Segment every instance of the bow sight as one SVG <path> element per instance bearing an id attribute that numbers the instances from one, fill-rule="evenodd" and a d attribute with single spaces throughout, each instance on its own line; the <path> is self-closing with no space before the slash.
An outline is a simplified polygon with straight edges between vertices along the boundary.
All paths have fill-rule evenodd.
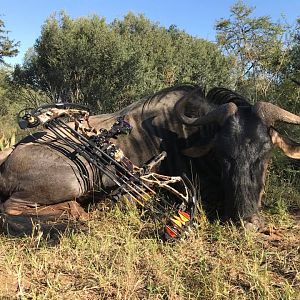
<path id="1" fill-rule="evenodd" d="M 73 150 L 72 155 L 79 155 L 85 159 L 99 170 L 100 174 L 104 174 L 114 183 L 115 189 L 110 193 L 110 197 L 116 200 L 122 197 L 141 206 L 149 211 L 154 218 L 165 225 L 164 235 L 166 239 L 177 239 L 186 234 L 193 224 L 197 204 L 196 200 L 194 187 L 186 176 L 167 176 L 152 172 L 152 169 L 162 160 L 166 157 L 165 151 L 153 158 L 151 162 L 141 167 L 135 165 L 126 157 L 121 149 L 110 140 L 115 139 L 121 134 L 129 134 L 132 128 L 130 124 L 124 120 L 124 116 L 119 117 L 109 130 L 102 128 L 98 130 L 89 125 L 89 109 L 83 105 L 67 103 L 60 103 L 41 106 L 35 109 L 30 108 L 21 111 L 18 115 L 18 123 L 21 129 L 30 128 L 42 125 Z M 168 191 L 175 199 L 168 201 L 163 197 L 159 196 L 156 189 L 159 188 Z M 67 124 L 64 119 L 72 122 Z"/>
<path id="2" fill-rule="evenodd" d="M 80 104 L 68 103 L 57 103 L 53 104 L 47 104 L 40 106 L 36 109 L 32 108 L 27 108 L 22 110 L 18 113 L 17 118 L 18 124 L 21 129 L 31 128 L 36 127 L 41 124 L 44 124 L 49 121 L 53 118 L 59 117 L 63 117 L 65 113 L 68 114 L 74 118 L 80 115 L 84 116 L 85 115 L 89 116 L 90 110 L 85 106 Z"/>

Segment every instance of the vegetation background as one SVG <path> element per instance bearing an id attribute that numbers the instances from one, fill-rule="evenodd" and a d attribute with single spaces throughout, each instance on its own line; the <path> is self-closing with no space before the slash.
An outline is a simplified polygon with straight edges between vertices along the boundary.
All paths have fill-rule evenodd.
<path id="1" fill-rule="evenodd" d="M 22 240 L 0 235 L 0 299 L 248 299 L 300 299 L 300 195 L 299 162 L 288 159 L 276 152 L 267 180 L 264 212 L 271 229 L 269 234 L 253 234 L 231 224 L 208 223 L 203 214 L 199 227 L 187 241 L 173 245 L 164 245 L 157 241 L 154 235 L 149 234 L 149 223 L 141 222 L 136 211 L 123 211 L 103 205 L 92 211 L 93 216 L 81 232 L 70 232 L 60 237 L 60 243 L 50 246 L 44 237 L 36 234 Z M 207 90 L 214 86 L 222 86 L 234 89 L 246 96 L 252 101 L 269 101 L 295 113 L 300 112 L 300 19 L 292 27 L 283 19 L 275 22 L 268 17 L 252 17 L 253 10 L 240 1 L 231 7 L 230 17 L 215 21 L 217 44 L 191 36 L 173 25 L 166 29 L 140 15 L 128 14 L 121 20 L 116 20 L 109 24 L 102 18 L 95 16 L 73 19 L 64 13 L 54 14 L 47 19 L 33 48 L 28 50 L 23 64 L 13 68 L 5 64 L 5 58 L 15 55 L 18 50 L 18 43 L 10 39 L 4 23 L 0 21 L 0 150 L 7 148 L 24 134 L 17 129 L 15 118 L 17 112 L 23 108 L 60 100 L 88 104 L 95 113 L 114 111 L 160 89 L 182 83 L 193 83 L 201 85 Z M 300 136 L 300 127 L 279 125 L 279 129 L 295 139 Z"/>

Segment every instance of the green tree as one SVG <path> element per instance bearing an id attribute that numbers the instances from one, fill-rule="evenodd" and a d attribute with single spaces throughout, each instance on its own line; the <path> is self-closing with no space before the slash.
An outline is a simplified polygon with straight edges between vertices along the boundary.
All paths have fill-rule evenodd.
<path id="1" fill-rule="evenodd" d="M 231 14 L 230 18 L 223 18 L 216 23 L 217 39 L 218 43 L 223 51 L 225 53 L 233 58 L 235 62 L 232 76 L 235 81 L 236 87 L 244 92 L 249 92 L 261 96 L 265 96 L 272 82 L 277 81 L 280 76 L 287 59 L 286 42 L 284 35 L 288 27 L 278 22 L 272 22 L 269 16 L 255 17 L 252 16 L 254 8 L 246 6 L 242 1 L 237 1 L 230 9 Z"/>
<path id="2" fill-rule="evenodd" d="M 288 37 L 289 43 L 286 48 L 286 53 L 285 62 L 281 74 L 281 79 L 277 81 L 276 92 L 277 97 L 284 99 L 280 101 L 282 103 L 291 110 L 298 112 L 300 111 L 300 64 L 299 60 L 300 52 L 300 19 L 298 19 L 295 25 L 290 27 L 286 34 Z"/>
<path id="3" fill-rule="evenodd" d="M 29 52 L 23 65 L 16 68 L 14 74 L 14 80 L 21 85 L 44 91 L 53 102 L 58 100 L 89 103 L 95 110 L 110 111 L 121 107 L 143 96 L 168 86 L 185 82 L 197 83 L 207 87 L 218 84 L 229 84 L 229 62 L 213 43 L 193 37 L 173 26 L 168 29 L 150 21 L 142 15 L 136 16 L 130 13 L 122 20 L 116 20 L 110 24 L 106 23 L 104 19 L 96 16 L 73 19 L 62 13 L 48 18 L 44 25 L 40 36 L 34 46 L 34 51 Z"/>
<path id="4" fill-rule="evenodd" d="M 18 66 L 15 71 L 14 77 L 16 82 L 32 87 L 37 90 L 44 90 L 52 101 L 56 101 L 61 100 L 75 102 L 88 102 L 93 106 L 109 108 L 111 101 L 115 98 L 118 91 L 117 87 L 123 79 L 123 86 L 132 81 L 129 73 L 127 77 L 122 74 L 124 67 L 127 63 L 127 69 L 130 69 L 130 57 L 127 57 L 122 48 L 122 42 L 120 36 L 114 35 L 112 31 L 102 18 L 95 16 L 88 18 L 80 18 L 73 20 L 62 12 L 57 19 L 55 15 L 49 18 L 43 26 L 41 35 L 34 47 L 34 52 L 29 55 L 22 67 Z"/>
<path id="5" fill-rule="evenodd" d="M 296 20 L 296 25 L 293 31 L 293 41 L 292 46 L 289 53 L 289 63 L 287 66 L 286 71 L 288 75 L 296 80 L 296 82 L 300 82 L 300 63 L 299 59 L 300 55 L 300 19 Z"/>
<path id="6" fill-rule="evenodd" d="M 15 42 L 14 40 L 9 39 L 8 35 L 9 31 L 5 30 L 5 26 L 4 21 L 0 19 L 0 64 L 4 64 L 5 63 L 4 60 L 5 57 L 12 57 L 17 55 L 18 53 L 18 51 L 17 47 L 19 46 L 19 42 Z"/>
<path id="7" fill-rule="evenodd" d="M 16 112 L 21 109 L 24 104 L 22 101 L 23 99 L 21 95 L 21 90 L 12 85 L 9 78 L 11 74 L 7 69 L 2 67 L 0 70 L 0 139 L 4 135 L 9 135 L 14 132 L 15 134 L 17 125 L 16 122 Z"/>
<path id="8" fill-rule="evenodd" d="M 127 41 L 127 51 L 134 52 L 134 57 L 138 57 L 140 75 L 139 89 L 142 88 L 146 94 L 164 87 L 185 82 L 201 84 L 202 86 L 207 88 L 219 83 L 226 83 L 228 78 L 229 62 L 220 52 L 215 44 L 202 39 L 193 37 L 180 30 L 174 24 L 167 29 L 149 21 L 142 15 L 136 16 L 132 14 L 128 14 L 124 19 L 115 21 L 112 25 L 114 29 L 122 36 L 124 41 Z"/>

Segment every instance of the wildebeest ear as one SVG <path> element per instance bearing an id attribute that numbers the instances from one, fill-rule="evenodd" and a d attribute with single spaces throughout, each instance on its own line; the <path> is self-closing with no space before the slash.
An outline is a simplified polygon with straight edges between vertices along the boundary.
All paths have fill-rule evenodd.
<path id="1" fill-rule="evenodd" d="M 272 143 L 283 151 L 285 155 L 286 155 L 291 158 L 296 159 L 300 159 L 300 144 L 288 138 L 289 137 L 282 136 L 273 128 L 271 126 L 270 131 L 270 133 L 272 141 Z"/>
<path id="2" fill-rule="evenodd" d="M 197 158 L 203 156 L 208 153 L 211 149 L 212 148 L 212 144 L 207 144 L 209 145 L 201 146 L 193 146 L 189 148 L 182 150 L 182 154 L 189 157 L 193 158 Z"/>

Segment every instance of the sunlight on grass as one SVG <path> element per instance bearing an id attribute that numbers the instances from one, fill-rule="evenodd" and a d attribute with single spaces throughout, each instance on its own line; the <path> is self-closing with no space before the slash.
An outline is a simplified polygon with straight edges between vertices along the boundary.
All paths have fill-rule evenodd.
<path id="1" fill-rule="evenodd" d="M 241 226 L 229 223 L 223 224 L 217 221 L 210 224 L 203 212 L 198 216 L 199 225 L 187 239 L 174 244 L 163 243 L 158 239 L 154 223 L 148 219 L 141 221 L 138 210 L 115 207 L 108 209 L 92 209 L 91 220 L 82 225 L 80 230 L 69 229 L 66 233 L 59 235 L 59 243 L 53 243 L 52 237 L 45 237 L 38 233 L 26 238 L 14 238 L 0 235 L 0 299 L 77 299 L 246 299 L 299 299 L 300 295 L 299 215 L 295 214 L 299 209 L 299 190 L 295 182 L 296 176 L 284 181 L 284 190 L 281 176 L 271 170 L 268 178 L 264 212 L 266 223 L 270 228 L 270 233 L 264 234 L 247 231 Z"/>

